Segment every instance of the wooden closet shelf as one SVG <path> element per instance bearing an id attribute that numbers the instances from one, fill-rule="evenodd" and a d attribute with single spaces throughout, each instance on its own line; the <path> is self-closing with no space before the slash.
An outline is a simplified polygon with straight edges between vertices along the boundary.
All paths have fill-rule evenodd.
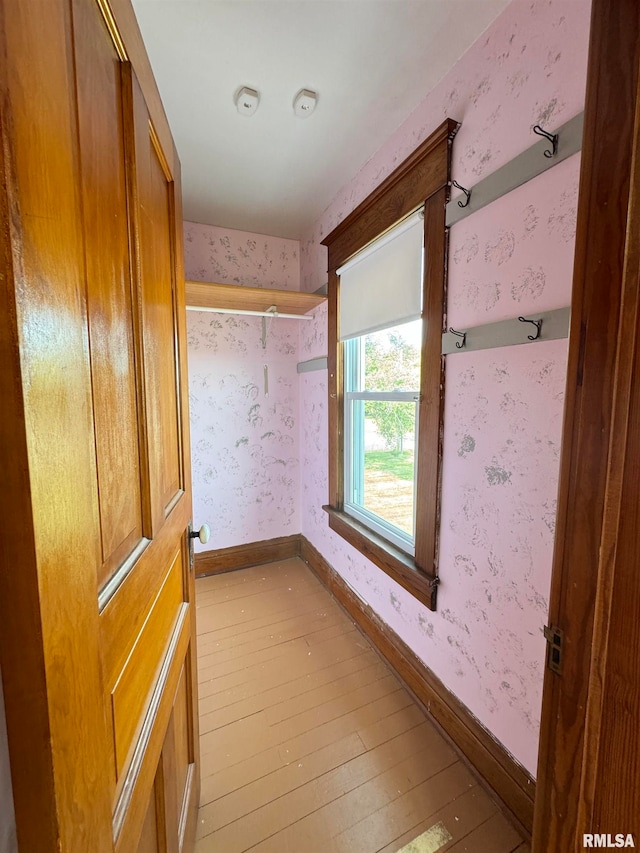
<path id="1" fill-rule="evenodd" d="M 192 307 L 214 309 L 266 312 L 274 305 L 278 313 L 287 314 L 304 315 L 325 301 L 327 297 L 319 294 L 296 291 L 291 291 L 191 281 L 186 281 L 186 305 Z"/>

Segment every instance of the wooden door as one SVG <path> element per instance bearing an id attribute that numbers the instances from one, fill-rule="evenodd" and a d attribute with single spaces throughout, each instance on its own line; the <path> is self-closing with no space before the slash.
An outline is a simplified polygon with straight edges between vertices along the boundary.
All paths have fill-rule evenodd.
<path id="1" fill-rule="evenodd" d="M 179 163 L 129 5 L 119 1 L 115 10 L 104 0 L 4 0 L 0 4 L 3 161 L 2 312 L 3 397 L 9 404 L 1 441 L 8 488 L 2 499 L 3 574 L 1 580 L 0 633 L 19 845 L 25 851 L 99 851 L 177 853 L 192 847 L 198 796 L 193 587 L 188 527 L 191 511 L 185 373 L 185 322 Z"/>
<path id="2" fill-rule="evenodd" d="M 640 787 L 638 783 L 638 759 L 640 752 L 640 606 L 638 473 L 640 469 L 640 377 L 638 359 L 640 339 L 640 96 L 640 16 L 637 0 L 593 0 L 584 134 L 577 231 L 567 394 L 557 531 L 549 621 L 562 631 L 561 673 L 546 671 L 533 840 L 534 853 L 583 851 L 583 834 L 605 836 L 587 846 L 607 846 L 607 837 L 634 835 L 636 848 L 640 845 Z"/>

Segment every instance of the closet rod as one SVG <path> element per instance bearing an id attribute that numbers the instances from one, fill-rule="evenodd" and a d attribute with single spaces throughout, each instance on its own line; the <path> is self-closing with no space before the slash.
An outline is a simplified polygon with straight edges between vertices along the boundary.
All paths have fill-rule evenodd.
<path id="1" fill-rule="evenodd" d="M 262 317 L 272 317 L 285 319 L 310 320 L 314 319 L 312 315 L 305 315 L 286 313 L 281 313 L 276 310 L 258 311 L 243 309 L 237 309 L 221 308 L 198 306 L 187 305 L 185 310 L 229 314 L 259 316 Z"/>

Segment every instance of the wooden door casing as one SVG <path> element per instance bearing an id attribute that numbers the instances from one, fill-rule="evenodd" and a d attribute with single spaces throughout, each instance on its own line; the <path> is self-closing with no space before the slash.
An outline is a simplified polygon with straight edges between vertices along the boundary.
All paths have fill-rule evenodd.
<path id="1" fill-rule="evenodd" d="M 638 575 L 638 556 L 640 552 L 640 493 L 637 476 L 640 467 L 640 86 L 635 101 L 634 149 L 632 158 L 624 269 L 621 285 L 621 305 L 612 425 L 612 440 L 607 476 L 607 492 L 603 517 L 601 550 L 595 606 L 593 648 L 586 712 L 584 761 L 578 817 L 579 837 L 585 832 L 634 834 L 636 846 L 640 843 L 640 786 L 638 782 L 640 747 L 640 579 Z M 640 85 L 640 50 L 637 56 L 637 78 Z"/>
<path id="2" fill-rule="evenodd" d="M 545 672 L 533 839 L 533 849 L 539 853 L 583 850 L 582 833 L 636 833 L 636 847 L 640 840 L 638 786 L 628 776 L 637 773 L 638 691 L 638 593 L 637 550 L 634 540 L 639 524 L 637 497 L 638 445 L 628 426 L 637 420 L 637 367 L 633 373 L 638 343 L 637 263 L 638 231 L 638 117 L 640 113 L 640 19 L 636 0 L 593 0 L 578 214 L 566 404 L 558 506 L 558 517 L 550 602 L 550 623 L 563 631 L 563 673 Z"/>
<path id="3" fill-rule="evenodd" d="M 12 496 L 2 500 L 3 563 L 12 568 L 0 575 L 0 637 L 19 843 L 29 851 L 132 851 L 136 849 L 185 852 L 193 839 L 198 796 L 195 643 L 193 584 L 187 530 L 191 512 L 187 407 L 185 382 L 186 348 L 179 164 L 130 6 L 119 1 L 115 11 L 106 0 L 0 1 L 2 180 L 0 200 L 3 215 L 1 347 L 8 369 L 0 387 L 13 405 L 3 427 L 2 461 Z M 18 535 L 12 538 L 19 511 L 23 514 Z"/>

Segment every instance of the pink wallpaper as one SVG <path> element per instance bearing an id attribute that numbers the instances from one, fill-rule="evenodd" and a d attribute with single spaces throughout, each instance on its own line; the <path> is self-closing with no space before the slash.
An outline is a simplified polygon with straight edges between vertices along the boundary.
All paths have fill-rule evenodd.
<path id="1" fill-rule="evenodd" d="M 513 0 L 505 10 L 380 149 L 339 193 L 301 244 L 301 289 L 312 291 L 327 281 L 325 249 L 319 243 L 353 209 L 448 116 L 461 122 L 453 150 L 453 177 L 464 186 L 471 186 L 538 140 L 531 128 L 537 122 L 552 129 L 583 110 L 590 11 L 590 0 Z"/>
<path id="2" fill-rule="evenodd" d="M 184 222 L 185 275 L 188 280 L 209 281 L 224 284 L 236 284 L 246 286 L 293 290 L 300 290 L 299 241 L 189 222 Z"/>
<path id="3" fill-rule="evenodd" d="M 352 586 L 527 769 L 535 775 L 545 645 L 541 633 L 547 614 L 554 530 L 567 345 L 566 340 L 447 356 L 439 607 L 433 614 L 330 530 L 321 506 L 327 499 L 326 458 L 327 450 L 326 371 L 300 376 L 302 531 Z M 535 142 L 530 127 L 538 122 L 552 129 L 583 109 L 590 6 L 588 0 L 514 0 L 390 139 L 341 192 L 301 244 L 301 289 L 314 290 L 326 281 L 326 254 L 319 242 L 447 116 L 463 122 L 454 145 L 453 177 L 468 187 Z M 579 154 L 450 229 L 449 324 L 461 328 L 567 305 L 570 299 L 579 159 Z M 300 328 L 300 349 L 305 358 L 326 354 L 325 332 L 326 314 L 319 310 L 315 322 Z"/>
<path id="4" fill-rule="evenodd" d="M 267 319 L 266 347 L 262 346 L 262 323 L 259 317 L 188 311 L 187 316 L 194 520 L 196 527 L 208 521 L 213 535 L 206 549 L 221 548 L 300 532 L 299 504 L 298 377 L 298 320 Z M 187 279 L 286 289 L 299 289 L 298 242 L 190 223 L 184 223 Z M 264 366 L 268 366 L 268 384 L 265 388 Z"/>

